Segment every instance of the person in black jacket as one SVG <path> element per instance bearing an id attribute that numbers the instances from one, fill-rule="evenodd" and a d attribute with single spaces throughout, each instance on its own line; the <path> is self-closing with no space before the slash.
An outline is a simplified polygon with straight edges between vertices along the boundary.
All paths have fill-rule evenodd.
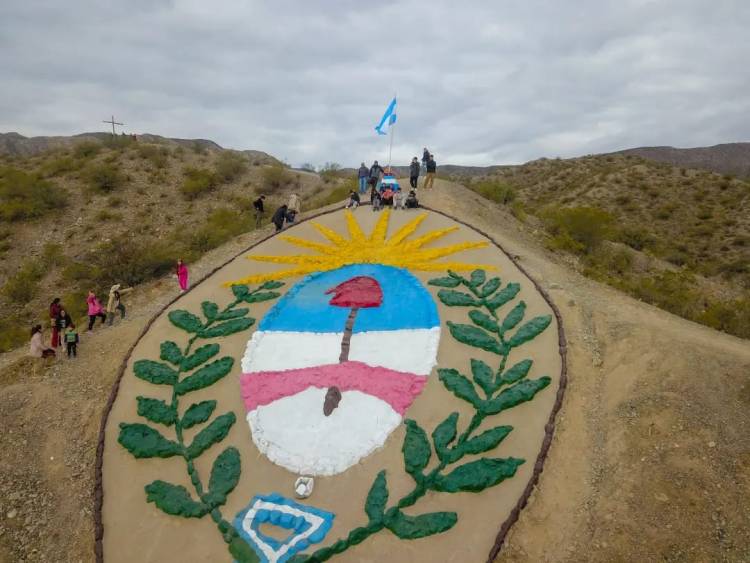
<path id="1" fill-rule="evenodd" d="M 360 197 L 356 190 L 350 190 L 349 199 L 345 207 L 347 208 L 351 208 L 355 209 L 359 206 L 360 202 Z"/>
<path id="2" fill-rule="evenodd" d="M 419 174 L 420 172 L 420 165 L 418 161 L 417 157 L 413 157 L 412 161 L 410 164 L 410 186 L 415 189 L 417 188 Z"/>
<path id="3" fill-rule="evenodd" d="M 424 146 L 422 160 L 422 165 L 426 168 L 430 155 L 429 151 L 426 146 L 425 148 Z"/>
<path id="4" fill-rule="evenodd" d="M 260 228 L 262 224 L 262 220 L 264 212 L 264 203 L 265 197 L 266 196 L 262 195 L 252 203 L 255 210 L 255 227 Z"/>
<path id="5" fill-rule="evenodd" d="M 384 173 L 384 169 L 380 165 L 376 159 L 370 169 L 369 179 L 370 185 L 376 189 L 380 189 L 380 184 L 381 178 Z"/>
<path id="6" fill-rule="evenodd" d="M 434 155 L 430 154 L 427 162 L 426 169 L 426 176 L 424 184 L 424 189 L 432 188 L 433 186 L 436 173 L 436 163 L 434 159 Z"/>
<path id="7" fill-rule="evenodd" d="M 273 216 L 271 220 L 276 228 L 276 232 L 281 231 L 287 216 L 287 206 L 288 205 L 284 204 L 277 209 Z"/>

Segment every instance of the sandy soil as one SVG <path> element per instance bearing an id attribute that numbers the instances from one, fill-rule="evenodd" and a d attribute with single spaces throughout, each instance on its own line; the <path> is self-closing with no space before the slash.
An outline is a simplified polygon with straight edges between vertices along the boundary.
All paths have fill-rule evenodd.
<path id="1" fill-rule="evenodd" d="M 692 323 L 641 303 L 571 272 L 554 256 L 540 248 L 513 216 L 455 184 L 437 182 L 435 191 L 420 195 L 426 204 L 460 217 L 490 234 L 510 252 L 519 256 L 522 265 L 547 288 L 563 314 L 569 349 L 569 386 L 550 453 L 537 490 L 513 530 L 497 561 L 750 561 L 750 343 Z M 0 550 L 0 561 L 91 561 L 93 557 L 93 527 L 91 517 L 95 444 L 101 412 L 120 363 L 149 318 L 177 293 L 174 280 L 166 279 L 138 289 L 129 300 L 131 316 L 113 328 L 99 329 L 83 340 L 78 361 L 59 360 L 43 368 L 23 360 L 24 349 L 0 356 Z M 250 233 L 210 253 L 192 268 L 196 278 L 237 254 L 262 233 Z"/>

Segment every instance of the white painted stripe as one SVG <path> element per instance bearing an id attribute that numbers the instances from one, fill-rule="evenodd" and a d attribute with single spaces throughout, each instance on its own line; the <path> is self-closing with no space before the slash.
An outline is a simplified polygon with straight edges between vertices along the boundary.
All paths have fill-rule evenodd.
<path id="1" fill-rule="evenodd" d="M 310 475 L 334 475 L 344 471 L 382 446 L 390 434 L 401 422 L 401 416 L 386 403 L 377 398 L 358 391 L 345 391 L 338 406 L 329 417 L 323 415 L 323 406 L 327 390 L 311 387 L 302 392 L 260 407 L 248 413 L 247 417 L 254 443 L 271 461 L 297 474 Z"/>
<path id="2" fill-rule="evenodd" d="M 284 332 L 280 331 L 256 331 L 249 342 L 242 360 L 243 373 L 266 371 L 278 371 L 338 363 L 343 333 Z M 439 326 L 428 329 L 408 329 L 393 331 L 377 331 L 354 333 L 351 340 L 349 359 L 417 375 L 429 375 L 436 362 L 440 333 Z"/>

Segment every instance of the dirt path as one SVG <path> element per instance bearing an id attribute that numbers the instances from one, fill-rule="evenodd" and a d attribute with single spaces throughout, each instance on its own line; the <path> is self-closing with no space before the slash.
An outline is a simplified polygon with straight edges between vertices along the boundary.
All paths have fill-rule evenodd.
<path id="1" fill-rule="evenodd" d="M 420 195 L 426 205 L 452 213 L 491 235 L 510 252 L 519 256 L 521 265 L 547 288 L 563 314 L 569 346 L 569 388 L 542 480 L 500 555 L 498 561 L 750 561 L 750 343 L 707 329 L 636 301 L 575 274 L 539 246 L 509 213 L 457 185 L 438 181 L 434 191 Z M 45 369 L 32 370 L 23 349 L 0 358 L 0 561 L 84 562 L 93 560 L 93 528 L 91 518 L 94 457 L 100 414 L 122 359 L 150 317 L 176 294 L 176 281 L 166 278 L 137 290 L 128 301 L 130 316 L 113 328 L 97 329 L 82 341 L 80 357 L 75 361 L 60 360 Z M 195 280 L 247 247 L 266 232 L 247 234 L 205 256 L 191 271 Z"/>

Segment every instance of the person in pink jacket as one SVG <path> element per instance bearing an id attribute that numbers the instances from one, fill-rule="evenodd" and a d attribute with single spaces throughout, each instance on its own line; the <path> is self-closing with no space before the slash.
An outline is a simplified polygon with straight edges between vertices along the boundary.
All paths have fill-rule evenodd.
<path id="1" fill-rule="evenodd" d="M 104 324 L 106 317 L 101 304 L 93 291 L 89 291 L 87 299 L 89 323 L 88 326 L 88 331 L 92 330 L 97 317 L 101 318 L 102 324 Z"/>
<path id="2" fill-rule="evenodd" d="M 176 270 L 176 274 L 178 279 L 181 292 L 187 291 L 188 287 L 188 270 L 185 264 L 182 259 L 178 259 L 177 264 Z"/>

